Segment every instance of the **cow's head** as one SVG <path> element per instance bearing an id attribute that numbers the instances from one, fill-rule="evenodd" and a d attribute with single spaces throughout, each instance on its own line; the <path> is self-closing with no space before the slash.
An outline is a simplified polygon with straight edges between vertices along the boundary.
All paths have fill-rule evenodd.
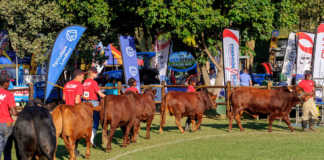
<path id="1" fill-rule="evenodd" d="M 156 89 L 154 89 L 150 87 L 150 88 L 145 89 L 144 94 L 150 95 L 153 100 L 155 99 L 155 96 L 157 92 Z"/>
<path id="2" fill-rule="evenodd" d="M 206 108 L 209 109 L 213 108 L 217 108 L 216 99 L 217 99 L 217 95 L 215 95 L 212 93 L 208 91 L 206 90 L 208 89 L 202 89 L 198 94 L 200 95 L 205 102 Z"/>
<path id="3" fill-rule="evenodd" d="M 298 86 L 294 85 L 296 86 L 287 86 L 288 91 L 294 95 L 301 103 L 305 97 L 305 93 L 303 89 L 297 85 Z"/>

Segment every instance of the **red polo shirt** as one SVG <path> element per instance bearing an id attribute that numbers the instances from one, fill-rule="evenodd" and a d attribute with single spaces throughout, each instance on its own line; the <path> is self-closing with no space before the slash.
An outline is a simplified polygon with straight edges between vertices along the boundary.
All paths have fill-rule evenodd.
<path id="1" fill-rule="evenodd" d="M 75 105 L 75 100 L 77 95 L 78 95 L 82 96 L 83 92 L 83 87 L 81 83 L 77 81 L 73 80 L 69 82 L 64 86 L 63 92 L 65 96 L 65 103 L 68 105 Z"/>
<path id="2" fill-rule="evenodd" d="M 10 111 L 9 113 L 10 108 L 15 106 L 15 104 L 14 95 L 10 92 L 2 88 L 0 88 L 0 123 L 9 123 L 13 122 L 13 120 L 10 115 Z"/>
<path id="3" fill-rule="evenodd" d="M 196 92 L 195 88 L 191 85 L 189 85 L 187 89 L 187 92 Z"/>
<path id="4" fill-rule="evenodd" d="M 137 88 L 135 87 L 130 87 L 126 89 L 125 92 L 130 91 L 138 94 L 139 92 Z"/>
<path id="5" fill-rule="evenodd" d="M 312 93 L 314 88 L 314 81 L 312 80 L 303 80 L 299 82 L 298 86 L 302 88 L 304 91 L 304 92 L 308 93 Z"/>
<path id="6" fill-rule="evenodd" d="M 85 80 L 83 84 L 83 97 L 87 100 L 98 100 L 97 94 L 100 89 L 97 82 L 94 80 L 89 78 Z"/>

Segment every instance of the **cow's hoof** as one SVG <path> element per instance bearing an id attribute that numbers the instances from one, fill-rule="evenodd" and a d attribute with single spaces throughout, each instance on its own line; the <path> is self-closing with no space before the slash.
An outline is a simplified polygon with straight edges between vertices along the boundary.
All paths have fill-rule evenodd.
<path id="1" fill-rule="evenodd" d="M 86 154 L 85 157 L 87 159 L 91 158 L 90 157 L 90 154 Z"/>
<path id="2" fill-rule="evenodd" d="M 268 132 L 272 132 L 272 130 L 268 130 Z"/>
<path id="3" fill-rule="evenodd" d="M 106 151 L 108 154 L 111 150 L 111 148 L 107 148 Z"/>

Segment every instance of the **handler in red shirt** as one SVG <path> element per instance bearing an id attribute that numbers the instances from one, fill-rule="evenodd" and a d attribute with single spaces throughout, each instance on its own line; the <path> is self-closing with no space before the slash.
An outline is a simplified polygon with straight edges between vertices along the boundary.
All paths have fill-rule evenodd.
<path id="1" fill-rule="evenodd" d="M 73 105 L 81 103 L 81 97 L 83 93 L 83 86 L 81 82 L 84 80 L 84 72 L 78 69 L 73 72 L 73 80 L 69 81 L 64 87 L 63 92 L 63 99 L 67 105 Z"/>
<path id="2" fill-rule="evenodd" d="M 309 120 L 309 129 L 313 131 L 313 128 L 312 128 L 319 114 L 317 108 L 316 110 L 316 105 L 314 101 L 313 94 L 314 96 L 314 81 L 310 79 L 312 75 L 311 71 L 305 71 L 305 75 L 304 73 L 305 79 L 300 82 L 299 82 L 298 86 L 300 87 L 304 90 L 305 94 L 305 96 L 303 106 L 302 125 L 303 130 L 306 131 L 307 123 Z"/>
<path id="3" fill-rule="evenodd" d="M 17 113 L 15 109 L 15 102 L 13 94 L 7 90 L 9 86 L 9 81 L 10 79 L 8 74 L 4 73 L 3 72 L 0 76 L 0 160 L 1 158 L 2 152 L 3 152 L 8 139 L 11 134 L 13 127 L 12 125 L 13 121 L 12 117 L 13 115 L 17 115 Z"/>
<path id="4" fill-rule="evenodd" d="M 98 100 L 97 93 L 101 98 L 105 97 L 105 94 L 101 92 L 97 82 L 93 79 L 97 78 L 98 74 L 97 70 L 95 67 L 91 67 L 88 73 L 88 78 L 84 81 L 83 86 L 83 97 L 85 100 L 86 101 L 92 103 L 94 107 L 95 107 L 99 106 L 99 102 Z M 91 142 L 94 148 L 95 147 L 97 146 L 94 144 L 94 140 L 96 133 L 98 129 L 99 124 L 100 116 L 99 112 L 95 111 L 93 113 L 93 125 L 91 138 Z"/>
<path id="5" fill-rule="evenodd" d="M 129 91 L 139 94 L 139 92 L 137 88 L 136 87 L 137 83 L 135 79 L 136 78 L 129 78 L 128 81 L 129 88 L 126 89 L 125 92 Z"/>

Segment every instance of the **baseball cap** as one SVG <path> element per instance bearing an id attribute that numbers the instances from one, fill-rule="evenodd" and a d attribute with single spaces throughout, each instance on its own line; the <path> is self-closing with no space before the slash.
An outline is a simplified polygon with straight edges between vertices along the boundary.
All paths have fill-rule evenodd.
<path id="1" fill-rule="evenodd" d="M 86 73 L 82 71 L 83 70 L 77 69 L 73 72 L 73 78 L 74 78 L 79 75 L 84 74 Z"/>
<path id="2" fill-rule="evenodd" d="M 10 78 L 9 74 L 5 72 L 1 72 L 0 79 L 1 82 L 9 82 L 10 80 Z"/>
<path id="3" fill-rule="evenodd" d="M 92 67 L 88 70 L 94 73 L 98 73 L 97 69 L 94 67 Z"/>
<path id="4" fill-rule="evenodd" d="M 306 70 L 304 74 L 307 75 L 311 75 L 313 73 L 309 70 Z"/>

